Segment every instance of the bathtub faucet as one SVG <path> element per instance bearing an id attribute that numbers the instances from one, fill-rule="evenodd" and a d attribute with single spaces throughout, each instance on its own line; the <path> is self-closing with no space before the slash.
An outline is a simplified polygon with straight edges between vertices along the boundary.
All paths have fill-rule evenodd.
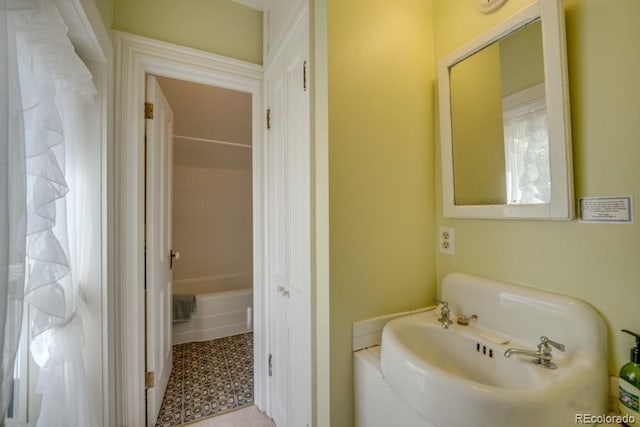
<path id="1" fill-rule="evenodd" d="M 434 296 L 433 301 L 437 303 L 442 304 L 441 311 L 441 316 L 438 320 L 441 324 L 444 329 L 448 329 L 449 325 L 453 323 L 450 319 L 451 312 L 448 306 L 448 302 L 442 300 Z"/>
<path id="2" fill-rule="evenodd" d="M 534 351 L 511 348 L 504 352 L 505 357 L 511 357 L 511 355 L 521 355 L 534 358 L 532 362 L 539 366 L 550 369 L 556 369 L 557 365 L 551 362 L 552 358 L 552 347 L 564 352 L 566 347 L 562 344 L 549 340 L 546 336 L 542 336 L 541 341 L 538 345 L 538 351 Z"/>

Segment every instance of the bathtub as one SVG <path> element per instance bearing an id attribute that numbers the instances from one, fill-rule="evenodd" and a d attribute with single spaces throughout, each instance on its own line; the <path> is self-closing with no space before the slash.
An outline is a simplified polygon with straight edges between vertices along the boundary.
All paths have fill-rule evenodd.
<path id="1" fill-rule="evenodd" d="M 173 324 L 172 341 L 174 345 L 193 341 L 204 341 L 252 331 L 253 293 L 252 274 L 238 274 L 240 275 L 221 276 L 192 279 L 174 280 L 173 285 L 173 294 L 196 294 L 196 310 L 189 321 Z"/>

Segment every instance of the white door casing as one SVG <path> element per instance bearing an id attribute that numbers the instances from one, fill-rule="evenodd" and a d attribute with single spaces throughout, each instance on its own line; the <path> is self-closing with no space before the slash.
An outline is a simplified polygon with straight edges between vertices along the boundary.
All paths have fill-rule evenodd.
<path id="1" fill-rule="evenodd" d="M 171 253 L 172 249 L 172 195 L 173 163 L 173 113 L 155 77 L 147 75 L 146 102 L 153 107 L 153 114 L 146 118 L 146 151 L 147 155 L 146 180 L 146 371 L 153 375 L 153 385 L 147 388 L 147 426 L 155 426 L 172 367 L 172 322 L 171 315 L 172 293 Z"/>
<path id="2" fill-rule="evenodd" d="M 114 274 L 117 312 L 115 317 L 116 365 L 116 411 L 115 424 L 125 426 L 144 426 L 145 408 L 144 375 L 145 371 L 144 328 L 144 129 L 145 74 L 152 74 L 250 93 L 252 97 L 252 128 L 254 263 L 254 372 L 255 380 L 254 401 L 259 408 L 264 410 L 267 397 L 267 358 L 264 269 L 264 209 L 263 146 L 262 141 L 264 121 L 262 95 L 262 66 L 130 34 L 114 31 L 113 36 L 116 52 L 116 110 L 114 186 L 115 205 Z"/>
<path id="3" fill-rule="evenodd" d="M 311 185 L 309 67 L 308 63 L 309 39 L 308 8 L 304 8 L 278 51 L 269 64 L 265 79 L 271 128 L 268 132 L 267 154 L 268 206 L 267 212 L 269 249 L 267 267 L 271 315 L 270 324 L 270 351 L 273 359 L 270 389 L 272 416 L 279 427 L 311 425 L 311 262 Z"/>

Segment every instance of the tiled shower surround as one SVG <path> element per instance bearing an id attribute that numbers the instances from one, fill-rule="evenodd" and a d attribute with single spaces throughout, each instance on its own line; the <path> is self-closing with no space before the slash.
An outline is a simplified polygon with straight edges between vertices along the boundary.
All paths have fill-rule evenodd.
<path id="1" fill-rule="evenodd" d="M 247 333 L 208 341 L 186 343 L 173 346 L 173 367 L 156 426 L 166 427 L 179 425 L 221 413 L 248 405 L 253 404 L 253 333 Z"/>

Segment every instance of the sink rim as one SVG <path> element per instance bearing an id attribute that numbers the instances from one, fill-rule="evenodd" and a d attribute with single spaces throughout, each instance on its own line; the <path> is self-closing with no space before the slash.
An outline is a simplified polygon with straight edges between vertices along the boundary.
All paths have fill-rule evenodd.
<path id="1" fill-rule="evenodd" d="M 461 425 L 481 425 L 537 427 L 541 425 L 574 425 L 576 413 L 603 413 L 607 409 L 609 385 L 607 331 L 603 319 L 593 307 L 575 298 L 538 289 L 457 273 L 449 273 L 443 279 L 440 294 L 454 314 L 478 314 L 478 319 L 467 326 L 453 325 L 446 332 L 437 321 L 440 309 L 395 319 L 383 327 L 380 357 L 382 375 L 389 386 L 408 407 L 436 426 Z M 550 339 L 565 344 L 566 353 L 554 352 L 559 368 L 553 371 L 531 364 L 528 357 L 516 356 L 499 362 L 517 364 L 505 368 L 487 360 L 476 363 L 473 353 L 464 353 L 468 348 L 465 343 L 457 340 L 470 335 L 499 352 L 511 348 L 535 349 L 541 335 L 548 335 Z M 404 337 L 393 329 L 405 326 L 414 327 L 421 322 L 432 331 L 462 335 L 447 344 L 454 352 L 450 360 L 441 355 L 434 356 L 430 365 L 429 346 L 421 344 L 419 329 Z M 538 387 L 534 385 L 521 389 L 510 388 L 519 378 L 519 368 L 545 378 L 545 383 Z M 497 332 L 511 341 L 501 345 L 490 339 L 478 336 L 481 330 Z M 431 342 L 442 345 L 435 334 Z"/>
<path id="2" fill-rule="evenodd" d="M 383 375 L 392 386 L 395 386 L 389 381 L 388 368 L 389 358 L 394 356 L 405 360 L 404 364 L 416 374 L 438 382 L 447 382 L 446 386 L 454 389 L 458 388 L 466 392 L 470 390 L 483 393 L 487 397 L 491 396 L 509 401 L 516 401 L 525 397 L 533 398 L 537 395 L 547 397 L 551 386 L 554 390 L 569 388 L 579 381 L 581 377 L 597 371 L 595 364 L 581 358 L 571 358 L 571 367 L 569 367 L 569 358 L 559 353 L 554 353 L 554 362 L 559 366 L 555 371 L 537 366 L 526 359 L 517 357 L 507 359 L 506 363 L 518 363 L 530 373 L 543 377 L 538 384 L 524 388 L 511 388 L 488 384 L 454 374 L 441 367 L 426 361 L 410 348 L 403 344 L 398 330 L 406 326 L 432 330 L 461 335 L 466 339 L 477 341 L 492 346 L 496 349 L 497 357 L 504 357 L 504 351 L 508 348 L 536 348 L 529 344 L 510 339 L 509 344 L 499 344 L 491 342 L 479 334 L 483 331 L 488 331 L 488 329 L 472 325 L 465 326 L 451 325 L 448 330 L 442 329 L 437 320 L 438 315 L 434 310 L 426 312 L 419 313 L 392 320 L 385 325 L 382 333 L 380 358 Z M 552 384 L 553 381 L 562 381 L 562 385 Z"/>

